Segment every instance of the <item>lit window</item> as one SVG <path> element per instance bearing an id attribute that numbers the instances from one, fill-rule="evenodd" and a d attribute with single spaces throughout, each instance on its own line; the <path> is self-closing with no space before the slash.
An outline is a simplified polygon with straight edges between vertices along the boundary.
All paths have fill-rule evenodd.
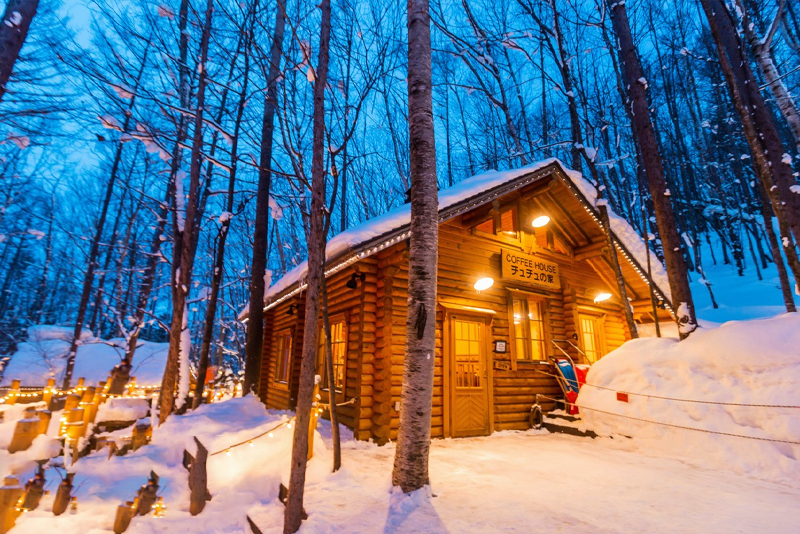
<path id="1" fill-rule="evenodd" d="M 345 373 L 347 330 L 344 318 L 336 320 L 331 320 L 331 345 L 333 365 L 334 386 L 337 391 L 342 391 L 345 381 Z M 322 370 L 321 375 L 323 380 L 321 386 L 325 390 L 329 389 L 329 383 L 325 358 L 325 335 L 324 328 L 321 328 L 319 339 L 320 343 L 318 357 Z"/>
<path id="2" fill-rule="evenodd" d="M 603 342 L 603 331 L 602 318 L 598 316 L 589 314 L 579 314 L 579 323 L 584 355 L 590 363 L 594 363 L 604 355 Z"/>
<path id="3" fill-rule="evenodd" d="M 287 331 L 278 336 L 276 353 L 277 357 L 275 376 L 275 381 L 279 383 L 286 384 L 288 383 L 292 349 L 292 341 L 291 332 Z"/>
<path id="4" fill-rule="evenodd" d="M 546 347 L 544 318 L 542 310 L 542 302 L 524 297 L 512 297 L 512 312 L 513 330 L 517 360 L 531 361 L 544 360 L 546 356 Z"/>

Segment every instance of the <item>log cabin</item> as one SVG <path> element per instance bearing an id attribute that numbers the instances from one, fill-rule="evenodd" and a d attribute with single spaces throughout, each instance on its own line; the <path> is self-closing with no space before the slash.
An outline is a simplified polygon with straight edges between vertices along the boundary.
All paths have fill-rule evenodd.
<path id="1" fill-rule="evenodd" d="M 440 192 L 435 372 L 432 414 L 432 437 L 484 436 L 498 430 L 528 429 L 529 414 L 537 394 L 553 398 L 561 395 L 549 357 L 567 354 L 576 362 L 591 364 L 631 338 L 610 256 L 609 241 L 600 221 L 596 188 L 555 158 L 510 171 L 488 171 Z M 381 443 L 397 438 L 406 330 L 410 204 L 406 204 L 333 237 L 327 244 L 325 272 L 328 293 L 335 390 L 340 422 L 353 429 L 356 438 Z M 263 357 L 258 394 L 269 409 L 295 408 L 304 323 L 305 262 L 292 269 L 266 291 Z M 669 320 L 673 310 L 664 268 L 633 227 L 609 210 L 610 225 L 620 268 L 638 329 L 657 320 Z M 322 401 L 330 401 L 324 369 L 322 317 L 312 318 L 320 329 L 317 367 L 323 378 Z"/>

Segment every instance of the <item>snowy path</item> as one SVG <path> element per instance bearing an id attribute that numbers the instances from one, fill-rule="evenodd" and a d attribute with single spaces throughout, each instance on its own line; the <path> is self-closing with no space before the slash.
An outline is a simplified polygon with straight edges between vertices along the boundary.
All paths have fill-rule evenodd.
<path id="1" fill-rule="evenodd" d="M 488 438 L 435 441 L 432 448 L 431 473 L 435 499 L 404 517 L 404 513 L 389 514 L 389 481 L 394 447 L 344 450 L 344 471 L 331 477 L 327 483 L 308 487 L 306 508 L 312 513 L 302 532 L 405 533 L 516 533 L 547 532 L 592 533 L 631 532 L 674 533 L 793 532 L 800 523 L 800 490 L 716 471 L 700 469 L 672 459 L 651 457 L 624 449 L 625 443 L 530 432 L 498 434 Z"/>
<path id="2" fill-rule="evenodd" d="M 633 439 L 591 439 L 535 431 L 498 433 L 486 438 L 435 440 L 431 448 L 431 475 L 435 497 L 415 507 L 409 497 L 389 493 L 394 447 L 353 441 L 351 431 L 343 429 L 343 470 L 331 475 L 330 423 L 322 421 L 307 479 L 305 506 L 310 516 L 301 529 L 301 534 L 407 534 L 566 533 L 572 534 L 637 533 L 794 533 L 800 523 L 800 484 L 790 487 L 745 477 L 727 471 L 696 467 L 708 463 L 699 451 L 715 454 L 713 448 L 699 449 L 690 462 L 643 452 Z M 283 507 L 277 500 L 279 482 L 288 480 L 292 433 L 286 429 L 233 450 L 231 455 L 221 454 L 209 458 L 209 488 L 213 497 L 199 517 L 189 516 L 186 472 L 181 464 L 183 450 L 196 434 L 211 451 L 222 450 L 267 430 L 289 415 L 265 410 L 258 400 L 250 396 L 204 406 L 186 416 L 174 416 L 154 432 L 152 444 L 126 456 L 108 458 L 101 450 L 75 464 L 79 513 L 54 517 L 51 511 L 53 494 L 44 498 L 39 509 L 21 517 L 11 534 L 102 534 L 110 532 L 116 507 L 132 497 L 151 469 L 158 472 L 167 509 L 166 518 L 136 517 L 127 534 L 181 533 L 192 534 L 252 534 L 245 518 L 249 515 L 265 534 L 282 533 Z M 13 468 L 10 455 L 0 449 L 0 465 L 7 473 Z M 35 467 L 31 461 L 16 468 L 24 481 Z M 49 489 L 55 490 L 56 474 L 48 470 Z M 13 459 L 16 464 L 36 454 L 32 452 Z"/>

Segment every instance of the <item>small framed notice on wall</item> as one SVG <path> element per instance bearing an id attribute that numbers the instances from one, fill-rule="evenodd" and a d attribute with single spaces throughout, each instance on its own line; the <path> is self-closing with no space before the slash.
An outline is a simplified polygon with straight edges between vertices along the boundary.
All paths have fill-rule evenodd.
<path id="1" fill-rule="evenodd" d="M 496 340 L 493 342 L 494 346 L 493 352 L 496 353 L 503 354 L 507 353 L 507 341 L 505 340 Z"/>

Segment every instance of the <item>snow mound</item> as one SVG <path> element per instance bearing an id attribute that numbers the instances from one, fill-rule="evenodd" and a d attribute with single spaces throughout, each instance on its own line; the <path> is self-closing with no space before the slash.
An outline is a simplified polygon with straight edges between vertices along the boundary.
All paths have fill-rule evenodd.
<path id="1" fill-rule="evenodd" d="M 58 386 L 63 376 L 72 335 L 71 329 L 43 325 L 29 328 L 29 340 L 19 344 L 17 352 L 12 355 L 3 374 L 3 385 L 9 385 L 13 379 L 20 379 L 22 386 L 45 386 L 48 378 L 55 378 Z M 104 340 L 92 337 L 91 331 L 85 330 L 77 351 L 73 378 L 84 377 L 86 385 L 96 385 L 101 381 L 106 381 L 113 367 L 118 364 L 125 353 L 126 340 L 119 338 Z M 169 344 L 140 341 L 133 359 L 133 368 L 130 376 L 135 376 L 139 385 L 160 384 L 166 362 Z"/>
<path id="2" fill-rule="evenodd" d="M 99 451 L 81 459 L 69 469 L 75 473 L 75 484 L 80 486 L 78 514 L 56 517 L 50 512 L 53 496 L 44 497 L 40 508 L 18 519 L 14 532 L 20 534 L 58 531 L 64 534 L 108 531 L 111 527 L 117 505 L 133 498 L 152 470 L 160 477 L 160 491 L 167 509 L 165 518 L 154 518 L 152 514 L 133 518 L 129 532 L 186 532 L 199 533 L 250 532 L 246 518 L 248 514 L 261 525 L 281 525 L 284 507 L 277 499 L 280 483 L 287 484 L 290 470 L 293 428 L 282 427 L 274 431 L 271 438 L 267 435 L 253 440 L 251 447 L 248 441 L 289 419 L 290 413 L 268 411 L 254 394 L 199 407 L 186 415 L 172 415 L 162 426 L 153 429 L 152 443 L 124 456 L 109 457 L 105 451 Z M 188 474 L 182 463 L 184 449 L 196 455 L 195 435 L 210 453 L 222 452 L 208 457 L 208 488 L 213 497 L 199 517 L 189 516 Z M 308 467 L 308 481 L 317 482 L 329 477 L 332 458 L 318 432 L 314 444 L 315 455 Z M 241 446 L 230 448 L 241 441 Z"/>
<path id="3" fill-rule="evenodd" d="M 74 333 L 74 328 L 50 325 L 37 325 L 27 328 L 28 338 L 28 342 L 40 342 L 52 340 L 61 340 L 71 343 Z M 93 334 L 89 329 L 83 328 L 81 331 L 80 340 L 83 341 L 93 338 Z"/>
<path id="4" fill-rule="evenodd" d="M 98 423 L 109 421 L 135 421 L 146 417 L 150 408 L 150 403 L 148 399 L 136 398 L 110 398 L 99 406 L 95 422 Z"/>
<path id="5" fill-rule="evenodd" d="M 654 453 L 689 458 L 706 466 L 731 470 L 741 474 L 800 488 L 800 446 L 786 442 L 800 443 L 800 314 L 791 313 L 768 319 L 727 322 L 712 330 L 700 329 L 682 343 L 673 339 L 651 338 L 630 341 L 592 366 L 578 400 L 585 426 L 604 436 L 620 435 L 633 437 L 634 445 Z M 618 400 L 617 391 L 647 395 L 628 395 L 628 402 Z M 748 436 L 754 439 L 723 435 L 719 433 Z M 704 402 L 683 402 L 656 397 Z M 707 431 L 688 430 L 677 426 Z"/>

